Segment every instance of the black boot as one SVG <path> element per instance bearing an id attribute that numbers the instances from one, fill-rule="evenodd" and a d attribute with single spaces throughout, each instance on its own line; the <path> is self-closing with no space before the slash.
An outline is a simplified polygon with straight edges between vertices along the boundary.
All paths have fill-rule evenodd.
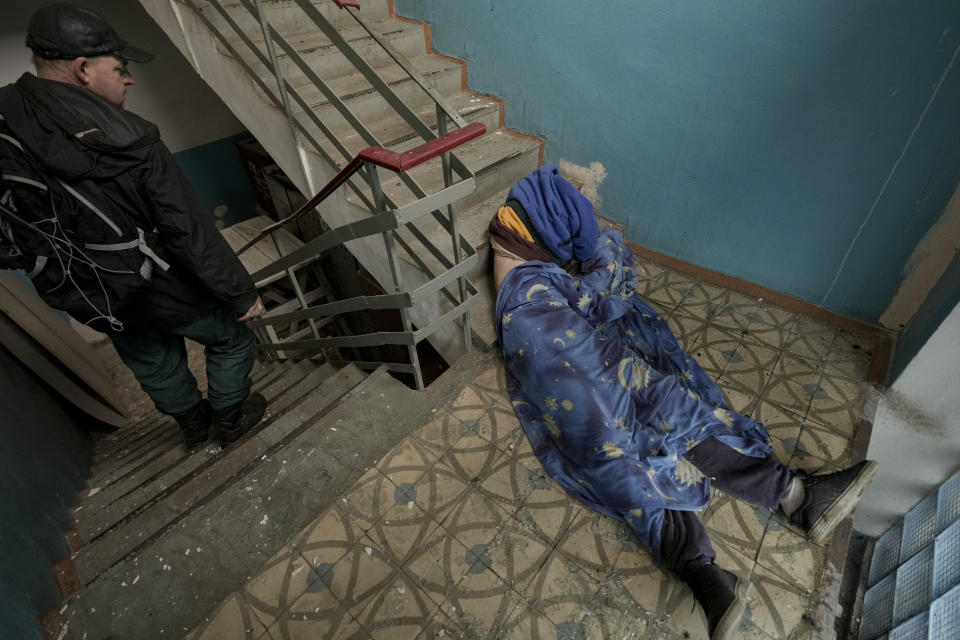
<path id="1" fill-rule="evenodd" d="M 810 540 L 815 543 L 821 543 L 833 530 L 855 507 L 877 472 L 878 466 L 876 462 L 866 460 L 839 472 L 820 475 L 809 475 L 802 472 L 796 472 L 803 484 L 804 492 L 803 502 L 792 514 L 788 514 L 790 523 L 804 530 Z"/>
<path id="2" fill-rule="evenodd" d="M 222 446 L 226 446 L 238 439 L 260 421 L 265 411 L 266 401 L 262 394 L 252 393 L 243 400 L 224 409 L 213 411 L 213 418 L 215 434 Z"/>
<path id="3" fill-rule="evenodd" d="M 211 408 L 207 399 L 203 399 L 186 411 L 172 416 L 177 421 L 183 436 L 185 445 L 188 450 L 199 446 L 207 441 L 211 419 Z"/>
<path id="4" fill-rule="evenodd" d="M 687 571 L 679 576 L 690 587 L 697 601 L 703 609 L 707 618 L 710 640 L 734 640 L 741 618 L 747 608 L 747 593 L 750 583 L 731 572 L 722 569 L 711 563 Z"/>

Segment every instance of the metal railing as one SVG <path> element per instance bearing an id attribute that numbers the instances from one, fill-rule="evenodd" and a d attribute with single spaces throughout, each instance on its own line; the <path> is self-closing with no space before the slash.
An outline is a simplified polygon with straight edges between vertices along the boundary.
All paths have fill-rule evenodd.
<path id="1" fill-rule="evenodd" d="M 285 274 L 294 299 L 281 306 L 283 313 L 267 312 L 263 318 L 251 322 L 260 342 L 257 348 L 273 357 L 298 352 L 325 352 L 335 349 L 381 345 L 407 345 L 410 363 L 354 362 L 368 368 L 386 364 L 390 369 L 413 374 L 418 389 L 424 386 L 415 345 L 442 327 L 460 320 L 465 347 L 469 351 L 472 340 L 468 311 L 475 305 L 477 290 L 466 276 L 476 259 L 476 251 L 459 232 L 455 204 L 475 189 L 474 174 L 449 150 L 485 132 L 483 124 L 470 124 L 419 74 L 407 58 L 376 30 L 373 24 L 358 12 L 359 5 L 349 0 L 334 1 L 435 105 L 436 131 L 423 120 L 310 0 L 292 0 L 287 9 L 297 6 L 302 13 L 306 30 L 320 32 L 424 144 L 403 154 L 388 150 L 272 22 L 262 0 L 232 0 L 232 12 L 222 0 L 186 0 L 224 49 L 243 68 L 271 103 L 285 114 L 290 126 L 292 140 L 300 149 L 309 148 L 341 171 L 326 187 L 288 219 L 265 230 L 261 237 L 271 235 L 280 259 L 253 274 L 256 283 L 274 282 Z M 315 259 L 335 245 L 374 234 L 382 234 L 393 291 L 381 296 L 366 296 L 311 306 L 301 287 L 297 272 L 306 267 L 316 268 Z M 373 216 L 332 229 L 284 256 L 275 234 L 283 224 L 309 212 L 338 187 L 345 185 Z M 361 309 L 398 309 L 404 331 L 348 336 L 323 336 L 318 329 L 332 317 Z M 443 187 L 432 195 L 406 171 L 439 155 Z M 411 317 L 411 308 L 431 296 L 440 295 L 451 308 L 415 329 Z M 384 192 L 377 166 L 394 171 L 414 201 L 399 207 L 397 198 Z M 428 213 L 448 235 L 453 249 L 450 256 L 431 242 L 417 221 Z M 404 289 L 398 257 L 398 247 L 430 280 L 411 290 Z M 311 340 L 279 340 L 275 328 L 280 324 L 308 321 Z M 307 93 L 312 88 L 326 99 L 325 112 L 349 126 L 342 135 L 311 106 Z M 252 36 L 241 26 L 240 6 L 258 26 L 260 37 Z M 362 141 L 368 147 L 355 156 L 344 140 L 351 137 Z M 301 75 L 299 84 L 285 72 L 281 57 Z M 431 258 L 440 272 L 426 263 Z M 412 240 L 399 232 L 405 228 Z M 451 124 L 457 129 L 446 133 Z"/>

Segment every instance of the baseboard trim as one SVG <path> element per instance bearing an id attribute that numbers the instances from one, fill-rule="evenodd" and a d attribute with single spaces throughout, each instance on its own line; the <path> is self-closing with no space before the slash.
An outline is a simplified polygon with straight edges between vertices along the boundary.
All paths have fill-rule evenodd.
<path id="1" fill-rule="evenodd" d="M 814 304 L 776 291 L 751 282 L 689 263 L 655 251 L 626 240 L 626 244 L 639 256 L 656 262 L 671 269 L 711 284 L 755 298 L 770 302 L 791 312 L 824 322 L 845 330 L 883 339 L 892 337 L 892 332 L 885 328 L 836 313 Z M 610 226 L 619 230 L 626 235 L 622 226 L 600 217 L 602 226 Z"/>

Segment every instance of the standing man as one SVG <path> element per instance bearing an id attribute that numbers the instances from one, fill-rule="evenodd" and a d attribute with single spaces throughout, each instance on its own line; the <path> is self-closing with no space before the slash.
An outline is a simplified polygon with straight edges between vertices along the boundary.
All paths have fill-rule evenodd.
<path id="1" fill-rule="evenodd" d="M 189 449 L 206 442 L 210 429 L 223 446 L 235 441 L 262 418 L 266 402 L 260 394 L 250 394 L 253 338 L 243 321 L 261 314 L 264 309 L 251 278 L 222 236 L 159 136 L 157 126 L 123 108 L 126 92 L 134 82 L 127 63 L 148 63 L 154 55 L 128 45 L 102 16 L 91 10 L 70 4 L 54 4 L 37 10 L 29 24 L 26 44 L 32 51 L 37 74 L 25 73 L 16 83 L 0 89 L 0 268 L 24 268 L 47 303 L 106 333 L 159 411 L 176 418 Z M 204 399 L 187 364 L 185 337 L 205 345 L 209 401 Z"/>

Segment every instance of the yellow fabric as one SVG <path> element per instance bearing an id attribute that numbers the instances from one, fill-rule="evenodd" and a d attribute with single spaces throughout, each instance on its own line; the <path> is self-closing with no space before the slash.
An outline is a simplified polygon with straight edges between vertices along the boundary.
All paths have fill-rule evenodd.
<path id="1" fill-rule="evenodd" d="M 500 222 L 507 228 L 523 239 L 531 243 L 534 242 L 533 237 L 519 218 L 514 210 L 509 206 L 504 205 L 499 210 L 497 215 Z"/>

